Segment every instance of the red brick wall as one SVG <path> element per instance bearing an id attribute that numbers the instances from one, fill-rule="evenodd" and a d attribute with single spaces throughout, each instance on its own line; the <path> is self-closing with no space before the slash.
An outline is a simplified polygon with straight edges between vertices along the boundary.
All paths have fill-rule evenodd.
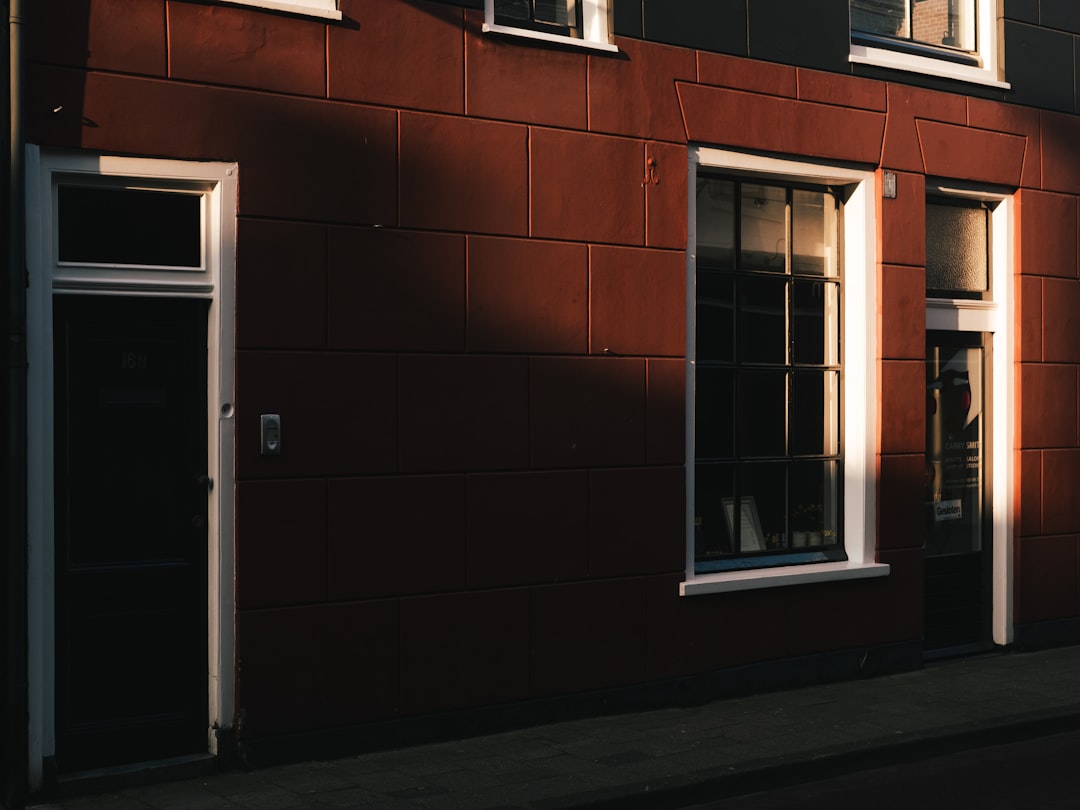
<path id="1" fill-rule="evenodd" d="M 177 158 L 235 160 L 240 166 L 237 272 L 237 579 L 241 733 L 260 735 L 601 688 L 804 654 L 921 637 L 924 305 L 923 205 L 926 174 L 1022 187 L 1019 202 L 1017 305 L 1019 403 L 1017 597 L 1020 621 L 1080 615 L 1080 518 L 1073 493 L 1080 470 L 1077 225 L 1080 172 L 1076 119 L 886 83 L 623 39 L 620 57 L 550 49 L 480 34 L 480 14 L 437 4 L 342 0 L 343 24 L 177 0 L 41 0 L 31 6 L 29 139 L 50 146 Z M 879 259 L 881 415 L 877 555 L 893 569 L 885 579 L 682 599 L 687 140 L 883 167 L 898 174 L 898 197 L 881 202 Z M 258 414 L 281 413 L 287 449 L 275 459 L 257 455 Z M 58 34 L 44 23 L 67 14 L 72 23 Z"/>

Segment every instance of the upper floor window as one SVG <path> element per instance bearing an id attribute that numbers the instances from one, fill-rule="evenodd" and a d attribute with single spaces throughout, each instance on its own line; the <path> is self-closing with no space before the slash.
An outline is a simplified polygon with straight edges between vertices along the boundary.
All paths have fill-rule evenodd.
<path id="1" fill-rule="evenodd" d="M 999 86 L 1007 86 L 1001 79 L 996 28 L 995 0 L 850 0 L 851 61 Z"/>
<path id="2" fill-rule="evenodd" d="M 589 48 L 616 51 L 612 41 L 611 0 L 485 0 L 485 16 L 484 31 L 507 34 Z"/>

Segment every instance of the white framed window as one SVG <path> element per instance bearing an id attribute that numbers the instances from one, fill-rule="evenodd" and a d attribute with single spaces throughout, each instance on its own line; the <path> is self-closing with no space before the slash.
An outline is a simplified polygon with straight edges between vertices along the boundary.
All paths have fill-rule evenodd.
<path id="1" fill-rule="evenodd" d="M 690 149 L 687 278 L 687 559 L 683 595 L 887 575 L 889 566 L 874 562 L 876 415 L 876 223 L 873 173 L 697 146 Z"/>
<path id="2" fill-rule="evenodd" d="M 997 0 L 849 0 L 851 41 L 850 61 L 894 69 L 927 74 L 1004 88 L 1009 86 L 1004 80 L 1000 56 L 1000 46 L 997 25 Z"/>
<path id="3" fill-rule="evenodd" d="M 617 48 L 613 43 L 612 0 L 485 0 L 485 21 L 483 27 L 484 32 L 506 34 L 586 48 L 616 52 Z"/>
<path id="4" fill-rule="evenodd" d="M 337 0 L 220 0 L 227 4 L 259 7 L 274 11 L 278 11 L 322 18 L 330 20 L 341 20 L 342 16 L 338 8 Z"/>

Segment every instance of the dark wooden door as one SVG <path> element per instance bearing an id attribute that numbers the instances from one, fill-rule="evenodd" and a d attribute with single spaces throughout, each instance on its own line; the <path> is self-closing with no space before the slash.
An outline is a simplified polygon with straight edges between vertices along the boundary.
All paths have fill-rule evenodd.
<path id="1" fill-rule="evenodd" d="M 209 482 L 207 456 L 207 303 L 201 300 L 67 295 L 54 299 L 55 391 L 55 507 L 57 768 L 69 772 L 207 751 L 207 517 Z"/>

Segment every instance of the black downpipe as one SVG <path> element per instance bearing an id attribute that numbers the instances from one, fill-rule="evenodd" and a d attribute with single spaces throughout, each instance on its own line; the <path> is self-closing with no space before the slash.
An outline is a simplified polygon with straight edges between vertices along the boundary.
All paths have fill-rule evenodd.
<path id="1" fill-rule="evenodd" d="M 3 613 L 3 728 L 0 752 L 0 798 L 10 810 L 23 807 L 27 794 L 28 762 L 27 587 L 27 496 L 26 463 L 27 395 L 25 213 L 22 101 L 23 96 L 22 45 L 23 25 L 22 0 L 7 0 L 8 34 L 4 46 L 10 79 L 6 93 L 9 127 L 5 143 L 8 159 L 3 179 L 4 226 L 7 247 L 3 271 L 5 352 L 4 489 L 3 502 L 5 531 L 2 561 Z"/>

